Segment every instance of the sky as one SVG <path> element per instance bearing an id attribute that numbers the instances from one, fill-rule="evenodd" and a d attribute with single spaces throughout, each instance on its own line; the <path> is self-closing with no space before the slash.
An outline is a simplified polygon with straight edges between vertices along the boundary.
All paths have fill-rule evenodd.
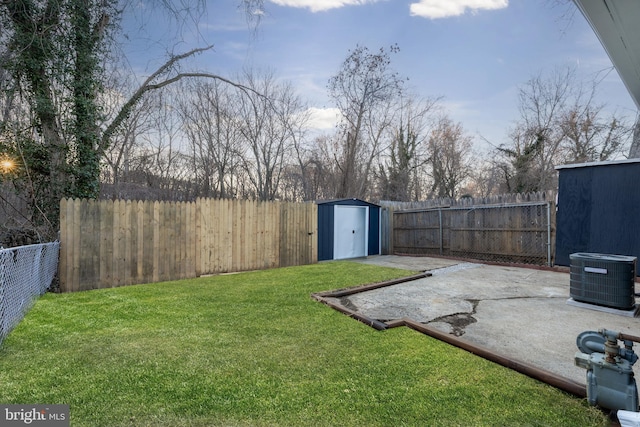
<path id="1" fill-rule="evenodd" d="M 273 70 L 277 76 L 291 82 L 315 114 L 313 124 L 318 129 L 330 129 L 335 123 L 335 113 L 326 89 L 328 80 L 335 75 L 351 50 L 360 45 L 375 51 L 397 44 L 401 51 L 391 56 L 391 68 L 401 76 L 408 78 L 408 87 L 421 97 L 440 97 L 449 117 L 463 126 L 480 151 L 507 142 L 509 129 L 518 118 L 518 89 L 539 73 L 551 73 L 554 69 L 573 66 L 579 79 L 599 80 L 599 98 L 610 110 L 635 118 L 636 107 L 594 32 L 572 2 L 561 4 L 553 0 L 265 0 L 259 23 L 255 30 L 248 27 L 245 14 L 234 0 L 208 0 L 206 10 L 183 24 L 169 23 L 159 15 L 143 14 L 145 26 L 125 20 L 125 32 L 129 37 L 125 50 L 136 73 L 142 76 L 147 75 L 166 59 L 167 48 L 177 53 L 212 44 L 215 48 L 198 56 L 190 66 L 232 78 L 245 67 Z M 139 10 L 151 7 L 140 1 Z"/>

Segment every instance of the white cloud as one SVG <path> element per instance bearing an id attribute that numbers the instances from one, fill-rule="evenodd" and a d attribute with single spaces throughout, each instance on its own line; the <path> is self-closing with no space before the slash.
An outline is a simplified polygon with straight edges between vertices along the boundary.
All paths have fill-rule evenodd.
<path id="1" fill-rule="evenodd" d="M 311 107 L 308 111 L 310 118 L 309 117 L 308 127 L 312 129 L 324 130 L 325 129 L 331 129 L 335 127 L 339 121 L 339 119 L 341 114 L 339 109 L 335 108 L 321 108 Z"/>
<path id="2" fill-rule="evenodd" d="M 300 8 L 307 8 L 314 12 L 324 11 L 336 8 L 353 5 L 362 5 L 375 2 L 379 0 L 270 0 L 271 2 L 281 6 Z"/>
<path id="3" fill-rule="evenodd" d="M 418 16 L 431 19 L 443 18 L 457 16 L 464 14 L 468 9 L 474 13 L 480 10 L 494 10 L 508 7 L 508 0 L 421 0 L 417 3 L 410 4 L 410 12 L 412 16 Z"/>

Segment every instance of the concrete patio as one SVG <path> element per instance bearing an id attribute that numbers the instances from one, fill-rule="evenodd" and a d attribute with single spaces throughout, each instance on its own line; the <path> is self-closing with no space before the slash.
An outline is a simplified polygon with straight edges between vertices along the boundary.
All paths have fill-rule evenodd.
<path id="1" fill-rule="evenodd" d="M 486 348 L 496 353 L 530 364 L 579 383 L 585 384 L 585 370 L 574 365 L 574 356 L 577 350 L 576 337 L 583 331 L 596 331 L 603 328 L 640 336 L 640 319 L 616 310 L 599 311 L 593 306 L 580 307 L 569 304 L 569 273 L 531 268 L 489 265 L 446 259 L 422 257 L 405 257 L 385 255 L 353 260 L 357 262 L 417 271 L 429 271 L 433 276 L 338 298 L 333 301 L 369 318 L 387 322 L 407 317 Z M 640 344 L 633 348 L 640 354 Z"/>

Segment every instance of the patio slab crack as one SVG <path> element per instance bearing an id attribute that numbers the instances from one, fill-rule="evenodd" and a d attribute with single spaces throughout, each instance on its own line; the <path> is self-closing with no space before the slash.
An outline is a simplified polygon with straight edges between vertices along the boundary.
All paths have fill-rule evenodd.
<path id="1" fill-rule="evenodd" d="M 471 303 L 473 308 L 471 312 L 464 312 L 451 314 L 442 316 L 425 323 L 438 328 L 438 325 L 443 323 L 449 325 L 450 329 L 449 333 L 458 337 L 464 335 L 466 327 L 471 324 L 476 323 L 477 319 L 473 316 L 476 312 L 477 306 L 480 301 L 478 300 L 465 300 Z"/>

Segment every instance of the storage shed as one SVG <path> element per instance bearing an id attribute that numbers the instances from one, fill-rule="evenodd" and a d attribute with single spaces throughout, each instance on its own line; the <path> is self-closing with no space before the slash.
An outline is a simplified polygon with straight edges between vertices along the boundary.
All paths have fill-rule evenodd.
<path id="1" fill-rule="evenodd" d="M 622 255 L 640 257 L 640 158 L 617 161 L 597 162 L 558 166 L 559 180 L 556 226 L 556 265 L 570 266 L 570 254 L 582 252 Z"/>
<path id="2" fill-rule="evenodd" d="M 346 259 L 380 254 L 380 206 L 354 198 L 352 199 L 342 199 L 316 202 L 318 207 L 318 260 Z"/>

